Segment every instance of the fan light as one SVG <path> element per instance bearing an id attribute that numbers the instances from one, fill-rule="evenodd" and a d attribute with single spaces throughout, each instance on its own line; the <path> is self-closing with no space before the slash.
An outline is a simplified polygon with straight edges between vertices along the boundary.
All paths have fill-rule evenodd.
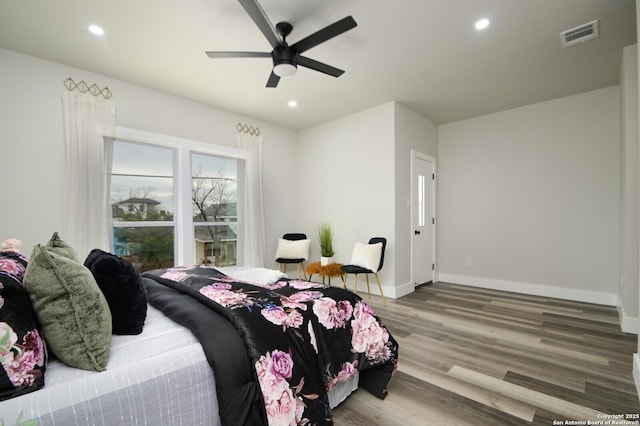
<path id="1" fill-rule="evenodd" d="M 288 63 L 282 63 L 280 64 L 276 64 L 273 68 L 273 73 L 280 77 L 285 77 L 294 75 L 297 71 L 297 67 L 295 65 Z"/>

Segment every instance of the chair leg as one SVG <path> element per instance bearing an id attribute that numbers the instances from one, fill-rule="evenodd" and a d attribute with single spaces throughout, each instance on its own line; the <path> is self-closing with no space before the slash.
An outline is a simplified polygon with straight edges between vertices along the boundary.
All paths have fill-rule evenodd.
<path id="1" fill-rule="evenodd" d="M 298 272 L 298 279 L 300 280 L 303 278 L 300 278 L 300 271 L 302 271 L 302 277 L 304 277 L 305 282 L 307 279 L 307 274 L 304 270 L 304 263 L 296 263 L 296 268 Z"/>
<path id="2" fill-rule="evenodd" d="M 346 289 L 347 287 L 346 283 L 346 279 L 348 275 L 346 274 L 342 274 L 341 276 L 343 284 L 343 289 Z"/>
<path id="3" fill-rule="evenodd" d="M 382 300 L 385 307 L 387 306 L 385 297 L 384 296 L 380 280 L 377 273 L 373 274 L 375 275 L 378 285 L 381 297 L 382 297 Z"/>
<path id="4" fill-rule="evenodd" d="M 367 290 L 369 297 L 370 298 L 371 298 L 370 287 L 369 279 L 368 277 L 368 273 L 366 274 L 365 275 L 367 286 Z"/>
<path id="5" fill-rule="evenodd" d="M 355 274 L 354 279 L 354 293 L 358 294 L 357 293 L 357 288 L 358 274 Z"/>

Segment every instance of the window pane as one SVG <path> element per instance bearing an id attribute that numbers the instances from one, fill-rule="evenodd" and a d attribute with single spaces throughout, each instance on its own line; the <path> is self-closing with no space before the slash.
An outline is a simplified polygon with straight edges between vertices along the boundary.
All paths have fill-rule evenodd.
<path id="1" fill-rule="evenodd" d="M 194 222 L 237 222 L 237 160 L 228 158 L 201 154 L 192 154 L 192 206 Z"/>
<path id="2" fill-rule="evenodd" d="M 119 221 L 173 221 L 173 208 L 174 204 L 173 189 L 173 151 L 167 148 L 117 141 L 114 144 L 111 191 L 112 217 Z"/>
<path id="3" fill-rule="evenodd" d="M 114 243 L 114 253 L 128 260 L 139 272 L 161 268 L 168 268 L 174 266 L 174 230 L 173 226 L 161 227 L 113 227 Z"/>
<path id="4" fill-rule="evenodd" d="M 112 218 L 121 221 L 173 221 L 173 178 L 112 175 L 111 188 Z"/>
<path id="5" fill-rule="evenodd" d="M 131 143 L 118 140 L 114 145 L 113 150 L 113 157 L 112 174 L 151 176 L 160 176 L 171 177 L 173 174 L 173 153 L 171 149 L 143 144 Z"/>
<path id="6" fill-rule="evenodd" d="M 426 222 L 425 213 L 425 175 L 419 175 L 418 178 L 418 226 L 425 226 Z"/>
<path id="7" fill-rule="evenodd" d="M 227 266 L 236 265 L 237 243 L 237 224 L 233 223 L 228 225 L 208 226 L 195 226 L 194 228 L 196 261 L 200 263 L 216 266 Z"/>

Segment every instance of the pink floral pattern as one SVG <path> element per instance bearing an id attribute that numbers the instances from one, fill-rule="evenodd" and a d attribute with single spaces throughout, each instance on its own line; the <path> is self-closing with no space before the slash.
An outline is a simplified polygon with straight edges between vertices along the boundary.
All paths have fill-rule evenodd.
<path id="1" fill-rule="evenodd" d="M 352 343 L 353 349 L 357 352 L 364 352 L 367 358 L 376 363 L 380 363 L 388 360 L 391 356 L 391 349 L 388 344 L 389 342 L 389 334 L 385 327 L 384 329 L 376 319 L 373 309 L 364 301 L 358 301 L 355 306 L 353 320 L 351 321 L 352 335 Z"/>
<path id="2" fill-rule="evenodd" d="M 277 325 L 282 326 L 283 332 L 289 327 L 298 328 L 303 324 L 303 316 L 297 309 L 286 309 L 286 310 L 279 306 L 270 305 L 262 309 L 261 312 L 262 316 L 272 323 Z"/>
<path id="3" fill-rule="evenodd" d="M 8 275 L 22 284 L 28 260 L 26 257 L 21 254 L 16 250 L 0 250 L 0 274 Z"/>
<path id="4" fill-rule="evenodd" d="M 281 297 L 281 302 L 283 306 L 297 309 L 306 310 L 307 306 L 306 302 L 309 302 L 322 297 L 324 293 L 317 291 L 301 291 L 288 296 Z"/>
<path id="5" fill-rule="evenodd" d="M 271 290 L 275 290 L 286 287 L 288 286 L 287 282 L 283 281 L 278 281 L 278 282 L 271 284 L 270 284 L 263 286 L 267 289 Z"/>
<path id="6" fill-rule="evenodd" d="M 314 301 L 313 308 L 313 313 L 317 316 L 320 323 L 327 329 L 335 329 L 345 327 L 353 312 L 353 308 L 348 301 L 337 301 L 331 298 L 323 297 Z"/>
<path id="7" fill-rule="evenodd" d="M 16 247 L 20 242 L 14 239 L 8 239 L 0 248 L 0 366 L 10 381 L 0 388 L 0 400 L 38 389 L 44 385 L 44 375 L 47 357 L 45 342 L 38 328 L 38 323 L 27 293 L 22 283 L 28 261 L 26 257 L 20 254 Z"/>
<path id="8" fill-rule="evenodd" d="M 41 377 L 41 371 L 38 369 L 43 366 L 45 362 L 45 353 L 44 344 L 39 332 L 35 329 L 30 331 L 24 335 L 22 342 L 18 343 L 18 336 L 10 325 L 5 322 L 0 322 L 0 362 L 14 387 L 26 386 L 30 386 L 34 385 L 36 378 Z"/>
<path id="9" fill-rule="evenodd" d="M 250 348 L 265 406 L 269 425 L 331 424 L 327 392 L 362 371 L 383 364 L 386 380 L 391 377 L 396 366 L 397 344 L 369 305 L 353 293 L 337 288 L 299 280 L 283 280 L 267 286 L 232 281 L 215 269 L 195 266 L 164 271 L 159 277 L 176 281 L 190 288 L 189 294 L 196 293 L 207 300 L 225 308 L 224 312 L 241 331 Z"/>
<path id="10" fill-rule="evenodd" d="M 288 379 L 292 378 L 293 361 L 290 354 L 279 350 L 278 349 L 261 356 L 255 364 L 255 367 L 265 403 L 269 425 L 272 426 L 292 426 L 300 424 L 303 419 L 305 405 L 301 395 L 299 395 L 300 390 L 300 386 L 293 388 L 289 385 Z"/>
<path id="11" fill-rule="evenodd" d="M 183 281 L 190 277 L 191 275 L 186 272 L 179 269 L 170 269 L 161 275 L 161 278 L 167 279 L 179 282 Z"/>
<path id="12" fill-rule="evenodd" d="M 347 362 L 343 363 L 342 367 L 338 374 L 332 377 L 330 377 L 326 385 L 327 391 L 331 391 L 336 385 L 347 380 L 358 373 L 358 362 L 357 360 L 353 362 Z"/>

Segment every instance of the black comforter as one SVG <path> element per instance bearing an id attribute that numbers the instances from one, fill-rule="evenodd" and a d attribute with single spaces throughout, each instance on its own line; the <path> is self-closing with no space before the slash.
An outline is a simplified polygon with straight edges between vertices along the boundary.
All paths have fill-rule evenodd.
<path id="1" fill-rule="evenodd" d="M 197 266 L 150 271 L 142 275 L 150 303 L 175 321 L 191 329 L 201 343 L 214 372 L 222 425 L 286 425 L 307 424 L 328 425 L 332 424 L 327 392 L 359 371 L 361 386 L 380 398 L 385 398 L 387 384 L 396 368 L 398 346 L 369 305 L 353 292 L 299 280 L 284 280 L 265 286 L 237 282 L 213 268 Z"/>

